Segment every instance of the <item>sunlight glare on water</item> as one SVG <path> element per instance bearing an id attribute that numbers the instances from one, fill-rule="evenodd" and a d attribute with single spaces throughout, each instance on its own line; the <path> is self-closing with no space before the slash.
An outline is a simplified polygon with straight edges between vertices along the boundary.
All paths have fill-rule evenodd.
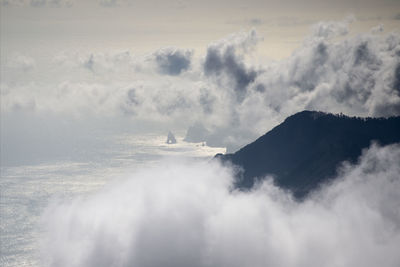
<path id="1" fill-rule="evenodd" d="M 89 158 L 85 161 L 73 161 L 69 160 L 44 163 L 33 165 L 1 166 L 1 178 L 0 182 L 1 192 L 0 199 L 1 225 L 1 254 L 0 265 L 9 267 L 14 266 L 41 266 L 39 257 L 41 232 L 40 225 L 40 215 L 53 199 L 68 199 L 78 196 L 85 196 L 94 192 L 104 186 L 108 181 L 120 178 L 126 173 L 133 169 L 150 165 L 165 157 L 181 157 L 199 159 L 208 159 L 216 154 L 225 152 L 225 148 L 212 148 L 200 143 L 186 143 L 179 136 L 177 144 L 166 144 L 166 136 L 148 135 L 138 136 L 126 134 L 112 137 L 108 142 L 112 142 L 113 146 L 108 146 L 95 157 Z"/>

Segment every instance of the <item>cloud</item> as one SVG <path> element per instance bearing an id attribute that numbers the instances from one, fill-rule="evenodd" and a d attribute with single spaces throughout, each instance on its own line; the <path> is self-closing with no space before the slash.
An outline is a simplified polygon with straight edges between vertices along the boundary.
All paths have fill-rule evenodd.
<path id="1" fill-rule="evenodd" d="M 299 48 L 295 50 L 291 56 L 284 60 L 264 63 L 256 68 L 251 66 L 246 68 L 241 67 L 242 73 L 252 73 L 246 70 L 257 70 L 254 78 L 244 86 L 237 86 L 234 80 L 243 75 L 234 74 L 227 82 L 223 80 L 223 51 L 208 48 L 205 63 L 210 62 L 210 68 L 205 68 L 204 73 L 211 72 L 208 76 L 217 76 L 216 85 L 228 95 L 223 101 L 214 105 L 222 105 L 231 112 L 225 112 L 225 119 L 230 123 L 229 130 L 223 126 L 212 131 L 221 133 L 214 142 L 231 146 L 235 150 L 235 145 L 227 142 L 229 138 L 242 145 L 250 141 L 258 135 L 263 134 L 291 114 L 307 109 L 361 116 L 389 116 L 400 115 L 400 102 L 397 73 L 400 38 L 399 34 L 376 35 L 366 34 L 338 39 L 333 37 L 343 34 L 348 31 L 344 27 L 349 25 L 347 21 L 340 21 L 337 26 L 332 22 L 320 23 L 316 26 L 318 30 L 307 37 Z M 234 88 L 237 101 L 230 101 L 229 92 Z"/>
<path id="2" fill-rule="evenodd" d="M 208 47 L 204 63 L 204 72 L 206 76 L 215 77 L 220 84 L 226 83 L 234 88 L 238 101 L 242 101 L 245 95 L 248 85 L 254 81 L 257 75 L 256 71 L 252 69 L 248 69 L 244 63 L 241 53 L 249 51 L 260 39 L 257 35 L 255 31 L 251 31 L 251 32 L 238 35 L 233 35 L 225 39 L 213 44 Z"/>
<path id="3" fill-rule="evenodd" d="M 300 204 L 267 180 L 251 191 L 243 192 L 232 190 L 233 175 L 230 169 L 220 166 L 215 162 L 166 162 L 156 167 L 134 172 L 131 177 L 115 183 L 88 197 L 53 202 L 42 218 L 46 234 L 42 251 L 44 266 L 188 266 L 319 266 L 398 266 L 400 262 L 398 251 L 400 244 L 400 216 L 398 209 L 400 202 L 400 180 L 398 174 L 400 170 L 400 146 L 394 145 L 382 148 L 375 146 L 365 152 L 357 165 L 345 165 L 335 183 L 325 187 Z"/>
<path id="4" fill-rule="evenodd" d="M 350 23 L 355 19 L 352 17 L 348 17 L 348 18 L 342 21 L 336 21 L 320 22 L 314 25 L 313 24 L 312 31 L 313 29 L 312 36 L 314 38 L 318 37 L 323 38 L 332 38 L 334 37 L 346 35 L 348 32 L 349 23 Z"/>
<path id="5" fill-rule="evenodd" d="M 83 67 L 87 68 L 88 70 L 93 71 L 94 65 L 94 57 L 92 53 L 87 60 L 83 62 Z"/>
<path id="6" fill-rule="evenodd" d="M 71 71 L 81 68 L 88 70 L 93 74 L 104 75 L 115 73 L 119 73 L 124 74 L 128 71 L 132 72 L 136 69 L 140 69 L 140 65 L 144 65 L 144 59 L 139 57 L 137 59 L 129 50 L 124 50 L 120 51 L 115 51 L 103 53 L 102 52 L 90 53 L 81 53 L 64 51 L 55 55 L 53 59 L 53 63 L 59 66 L 66 67 Z"/>
<path id="7" fill-rule="evenodd" d="M 16 53 L 6 59 L 6 67 L 15 71 L 21 71 L 25 72 L 33 70 L 35 67 L 36 63 L 34 59 L 30 57 L 20 53 Z"/>
<path id="8" fill-rule="evenodd" d="M 286 86 L 288 92 L 292 92 L 293 98 L 290 100 L 304 100 L 305 108 L 316 109 L 321 109 L 332 112 L 338 112 L 343 111 L 347 114 L 381 116 L 399 115 L 399 108 L 400 100 L 397 96 L 393 84 L 395 78 L 394 71 L 397 65 L 396 52 L 399 48 L 398 44 L 399 36 L 390 34 L 383 37 L 379 37 L 367 35 L 351 38 L 337 42 L 327 42 L 323 40 L 315 39 L 294 53 L 287 63 L 288 73 L 282 72 L 280 79 L 273 87 L 277 86 L 281 88 Z M 274 79 L 270 77 L 267 84 Z M 268 90 L 268 86 L 264 85 Z"/>
<path id="9" fill-rule="evenodd" d="M 397 95 L 400 96 L 400 62 L 399 65 L 398 63 L 394 72 L 394 77 L 393 88 L 397 91 Z"/>
<path id="10" fill-rule="evenodd" d="M 166 48 L 158 51 L 154 53 L 155 62 L 156 62 L 158 69 L 161 74 L 174 75 L 178 75 L 182 72 L 187 70 L 190 68 L 192 55 L 193 55 L 193 51 L 187 50 L 181 50 L 174 48 Z"/>
<path id="11" fill-rule="evenodd" d="M 382 24 L 380 24 L 372 28 L 371 29 L 371 33 L 376 34 L 384 32 L 384 25 Z"/>
<path id="12" fill-rule="evenodd" d="M 173 48 L 167 48 L 159 49 L 149 54 L 140 55 L 134 54 L 128 50 L 107 52 L 83 53 L 77 53 L 63 52 L 56 55 L 53 59 L 54 63 L 68 67 L 72 69 L 79 67 L 90 71 L 92 74 L 105 75 L 113 73 L 121 73 L 125 74 L 128 71 L 132 73 L 147 73 L 158 76 L 158 74 L 176 76 L 190 70 L 193 56 L 193 50 Z"/>
<path id="13" fill-rule="evenodd" d="M 12 87 L 5 83 L 1 83 L 0 86 L 1 105 L 2 111 L 6 110 L 9 111 L 18 112 L 22 111 L 27 112 L 35 112 L 37 108 L 36 100 L 30 93 L 25 94 L 21 93 L 21 91 L 29 92 L 29 86 L 20 87 L 18 91 L 16 92 L 15 88 Z"/>
<path id="14" fill-rule="evenodd" d="M 65 115 L 81 113 L 83 117 L 87 113 L 99 116 L 129 116 L 133 119 L 155 124 L 170 123 L 170 129 L 178 129 L 183 132 L 197 123 L 201 123 L 208 132 L 204 141 L 212 145 L 228 147 L 230 152 L 250 142 L 281 122 L 288 116 L 305 109 L 359 116 L 389 116 L 400 115 L 400 81 L 399 68 L 400 35 L 396 33 L 373 34 L 369 32 L 355 36 L 341 34 L 349 31 L 349 20 L 334 22 L 321 22 L 304 38 L 304 42 L 287 58 L 279 61 L 259 60 L 255 48 L 261 38 L 253 31 L 234 34 L 210 44 L 204 54 L 196 53 L 196 58 L 191 50 L 172 48 L 159 49 L 144 55 L 136 55 L 129 51 L 112 51 L 81 53 L 66 52 L 58 55 L 49 71 L 50 83 L 31 83 L 27 74 L 22 81 L 20 75 L 4 75 L 3 83 L 7 85 L 11 93 L 2 96 L 2 112 L 13 112 L 16 105 L 31 112 L 33 107 L 36 112 L 53 112 Z M 5 73 L 16 71 L 6 66 Z M 21 105 L 17 103 L 35 103 L 35 105 Z"/>

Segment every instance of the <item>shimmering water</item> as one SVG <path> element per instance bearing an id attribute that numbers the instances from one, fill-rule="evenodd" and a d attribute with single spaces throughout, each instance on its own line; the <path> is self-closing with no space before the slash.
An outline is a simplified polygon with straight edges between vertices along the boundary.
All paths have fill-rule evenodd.
<path id="1" fill-rule="evenodd" d="M 137 136 L 133 135 L 118 135 L 106 140 L 107 145 L 96 151 L 87 151 L 87 157 L 79 157 L 75 160 L 67 160 L 44 162 L 38 164 L 1 167 L 0 194 L 0 236 L 1 240 L 0 249 L 1 255 L 0 266 L 41 266 L 40 257 L 41 237 L 43 233 L 40 220 L 42 213 L 52 200 L 62 198 L 62 199 L 88 195 L 105 186 L 111 180 L 119 179 L 133 169 L 150 166 L 165 157 L 175 158 L 184 157 L 200 159 L 208 159 L 217 153 L 224 152 L 224 148 L 211 148 L 201 144 L 187 143 L 178 137 L 178 143 L 170 145 L 165 144 L 166 136 L 148 135 Z"/>

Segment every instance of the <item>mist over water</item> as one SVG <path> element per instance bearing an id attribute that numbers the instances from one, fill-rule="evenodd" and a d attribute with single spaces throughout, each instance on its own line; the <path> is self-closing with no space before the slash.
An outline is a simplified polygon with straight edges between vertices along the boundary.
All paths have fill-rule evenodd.
<path id="1" fill-rule="evenodd" d="M 47 232 L 42 249 L 42 259 L 45 266 L 232 266 L 398 266 L 400 262 L 398 251 L 400 244 L 400 145 L 381 147 L 374 145 L 364 153 L 356 165 L 344 164 L 338 177 L 333 184 L 326 185 L 303 202 L 295 202 L 289 194 L 274 186 L 270 178 L 249 192 L 233 190 L 233 171 L 214 162 L 197 160 L 175 161 L 167 160 L 149 168 L 135 171 L 122 180 L 110 184 L 94 194 L 72 200 L 52 202 L 41 219 Z"/>
<path id="2" fill-rule="evenodd" d="M 26 147 L 24 153 L 31 153 L 35 158 L 29 156 L 20 158 L 16 161 L 3 161 L 1 168 L 0 191 L 0 219 L 0 265 L 9 267 L 16 266 L 44 266 L 40 259 L 41 244 L 43 237 L 44 227 L 40 220 L 42 214 L 48 205 L 57 199 L 67 201 L 75 198 L 89 196 L 112 181 L 117 181 L 126 174 L 137 168 L 146 168 L 155 164 L 167 156 L 171 161 L 183 157 L 195 160 L 207 159 L 214 155 L 226 151 L 221 148 L 212 148 L 205 146 L 183 142 L 182 137 L 177 136 L 179 144 L 169 145 L 165 144 L 166 136 L 145 134 L 140 135 L 122 134 L 101 139 L 97 137 L 90 143 L 75 149 L 67 150 L 50 160 L 46 155 L 50 151 L 44 151 L 38 154 Z M 84 138 L 80 142 L 88 140 Z M 71 141 L 70 146 L 75 145 Z"/>

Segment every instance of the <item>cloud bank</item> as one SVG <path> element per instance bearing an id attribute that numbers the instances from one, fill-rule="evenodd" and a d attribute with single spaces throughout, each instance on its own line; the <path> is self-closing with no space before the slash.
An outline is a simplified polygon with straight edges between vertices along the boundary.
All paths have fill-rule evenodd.
<path id="1" fill-rule="evenodd" d="M 6 59 L 6 66 L 7 68 L 15 71 L 19 71 L 26 72 L 31 70 L 35 68 L 35 60 L 32 58 L 23 54 L 18 53 L 14 53 L 13 55 Z"/>
<path id="2" fill-rule="evenodd" d="M 180 48 L 163 48 L 145 55 L 136 55 L 130 51 L 81 53 L 66 52 L 56 55 L 48 71 L 51 81 L 43 82 L 16 75 L 5 75 L 2 84 L 2 112 L 14 112 L 16 108 L 30 112 L 61 114 L 66 117 L 71 114 L 83 117 L 87 114 L 98 116 L 128 116 L 133 120 L 147 121 L 154 124 L 169 123 L 171 129 L 187 129 L 194 125 L 202 125 L 208 134 L 202 138 L 209 144 L 227 146 L 231 152 L 269 130 L 288 116 L 305 109 L 309 109 L 335 113 L 343 113 L 354 116 L 387 116 L 400 115 L 400 35 L 396 33 L 383 34 L 381 29 L 372 29 L 373 33 L 348 36 L 352 18 L 341 21 L 321 22 L 313 26 L 310 33 L 290 57 L 279 61 L 259 60 L 255 48 L 262 39 L 255 31 L 234 34 L 210 44 L 203 54 L 194 54 L 192 50 Z M 11 67 L 5 68 L 6 73 L 14 71 Z M 21 103 L 36 103 L 33 105 L 21 105 Z"/>
<path id="3" fill-rule="evenodd" d="M 48 235 L 43 247 L 43 260 L 46 266 L 235 266 L 398 266 L 400 262 L 398 251 L 400 244 L 400 164 L 400 146 L 396 145 L 381 148 L 374 144 L 361 158 L 357 165 L 344 165 L 335 183 L 324 187 L 302 203 L 298 203 L 267 180 L 251 191 L 241 192 L 232 189 L 232 170 L 212 162 L 164 163 L 157 167 L 135 172 L 131 177 L 110 186 L 91 196 L 71 201 L 53 203 L 42 218 Z"/>

